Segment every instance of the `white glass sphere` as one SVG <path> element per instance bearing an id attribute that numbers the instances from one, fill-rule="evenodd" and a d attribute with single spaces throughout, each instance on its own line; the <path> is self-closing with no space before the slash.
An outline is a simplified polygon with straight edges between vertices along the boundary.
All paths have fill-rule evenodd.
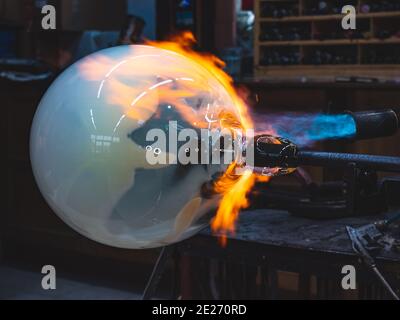
<path id="1" fill-rule="evenodd" d="M 207 224 L 216 205 L 216 199 L 205 199 L 201 193 L 201 186 L 212 178 L 213 174 L 223 170 L 223 166 L 201 165 L 150 165 L 146 159 L 146 146 L 145 135 L 149 128 L 164 128 L 169 120 L 176 120 L 179 126 L 198 125 L 190 122 L 208 123 L 210 128 L 218 125 L 218 116 L 222 109 L 233 109 L 233 102 L 220 82 L 198 63 L 173 52 L 149 46 L 121 46 L 103 50 L 84 58 L 71 66 L 56 79 L 41 101 L 35 116 L 31 132 L 31 160 L 35 178 L 42 194 L 55 213 L 66 223 L 82 235 L 104 244 L 125 248 L 147 248 L 161 246 L 176 242 L 191 236 Z"/>

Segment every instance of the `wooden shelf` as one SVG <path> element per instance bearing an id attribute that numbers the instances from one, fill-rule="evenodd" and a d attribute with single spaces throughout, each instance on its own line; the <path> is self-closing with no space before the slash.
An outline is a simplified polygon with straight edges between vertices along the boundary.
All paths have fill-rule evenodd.
<path id="1" fill-rule="evenodd" d="M 255 69 L 255 76 L 261 78 L 266 76 L 279 78 L 280 77 L 325 77 L 348 76 L 354 76 L 377 77 L 377 78 L 384 77 L 398 77 L 400 73 L 400 65 L 396 66 L 392 65 L 386 65 L 348 64 L 344 64 L 342 65 L 297 65 L 275 66 L 257 66 Z"/>
<path id="2" fill-rule="evenodd" d="M 326 46 L 347 45 L 370 45 L 393 44 L 400 44 L 400 38 L 377 39 L 355 39 L 354 40 L 348 39 L 343 39 L 321 40 L 305 40 L 283 41 L 267 41 L 259 42 L 259 46 L 323 46 L 328 45 Z"/>
<path id="3" fill-rule="evenodd" d="M 310 22 L 315 21 L 334 20 L 343 18 L 343 14 L 334 14 L 330 15 L 314 15 L 310 16 L 308 15 L 294 16 L 278 18 L 262 17 L 258 18 L 260 22 L 300 22 L 305 21 Z M 380 18 L 400 17 L 400 12 L 396 11 L 391 12 L 384 12 L 362 13 L 357 13 L 357 19 Z M 261 0 L 264 1 L 271 1 L 269 0 Z"/>
<path id="4" fill-rule="evenodd" d="M 341 30 L 340 20 L 344 16 L 340 14 L 318 15 L 302 15 L 278 18 L 266 17 L 261 17 L 262 6 L 269 1 L 275 5 L 281 3 L 286 5 L 292 3 L 299 13 L 305 12 L 306 7 L 310 2 L 303 0 L 255 0 L 254 57 L 254 64 L 255 76 L 262 76 L 266 74 L 275 76 L 284 75 L 304 76 L 325 75 L 382 76 L 400 76 L 400 64 L 383 65 L 379 64 L 364 64 L 363 61 L 369 61 L 370 49 L 379 52 L 386 53 L 381 45 L 392 45 L 395 51 L 400 50 L 400 39 L 394 36 L 384 39 L 375 38 L 353 39 L 340 38 L 336 39 L 316 40 L 314 36 L 338 32 L 340 37 Z M 397 27 L 392 23 L 400 18 L 400 11 L 357 13 L 357 26 L 362 33 L 367 33 L 366 37 L 377 36 L 381 30 L 387 30 L 388 26 L 391 35 L 400 30 L 400 23 L 396 23 Z M 294 28 L 304 27 L 309 30 L 311 39 L 307 40 L 293 40 L 271 41 L 259 40 L 262 31 L 269 27 L 269 22 L 274 28 L 290 30 L 291 26 L 285 25 L 292 22 Z M 304 64 L 303 61 L 313 61 L 313 56 L 318 48 L 325 47 L 327 52 L 334 52 L 336 45 L 343 55 L 354 54 L 356 64 L 330 65 L 318 65 Z M 272 54 L 294 54 L 302 63 L 295 65 L 262 65 L 261 62 L 265 59 L 263 55 L 268 52 L 268 48 L 272 48 Z M 365 0 L 357 0 L 356 4 L 358 10 Z"/>

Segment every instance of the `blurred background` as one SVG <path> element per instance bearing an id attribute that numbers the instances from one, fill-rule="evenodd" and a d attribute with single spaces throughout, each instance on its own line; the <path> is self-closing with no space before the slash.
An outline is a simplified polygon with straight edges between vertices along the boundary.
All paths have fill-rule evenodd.
<path id="1" fill-rule="evenodd" d="M 95 51 L 118 45 L 142 43 L 147 39 L 161 40 L 182 30 L 192 30 L 198 41 L 196 50 L 211 52 L 226 62 L 226 70 L 234 79 L 238 87 L 245 86 L 249 91 L 249 102 L 252 112 L 267 114 L 291 112 L 304 113 L 355 111 L 400 106 L 400 0 L 347 0 L 357 11 L 357 26 L 355 30 L 343 30 L 341 25 L 343 1 L 297 0 L 88 0 L 0 0 L 0 102 L 3 113 L 0 119 L 0 135 L 5 143 L 1 153 L 0 268 L 0 298 L 137 298 L 142 290 L 159 250 L 144 250 L 140 251 L 117 249 L 101 245 L 84 238 L 65 225 L 49 208 L 40 194 L 33 178 L 29 160 L 29 132 L 34 113 L 42 95 L 57 75 L 75 61 Z M 327 142 L 316 146 L 323 150 L 392 155 L 400 155 L 397 136 L 365 142 Z M 55 294 L 40 290 L 40 269 L 45 264 L 56 264 L 64 282 Z M 43 30 L 41 7 L 51 3 L 56 9 L 56 30 Z M 315 181 L 334 179 L 339 173 L 334 170 L 309 169 Z M 289 294 L 296 290 L 294 275 L 281 275 L 281 289 Z M 171 265 L 160 286 L 167 292 L 171 286 Z M 189 283 L 193 275 L 189 272 L 181 272 L 181 283 Z M 190 259 L 186 258 L 179 262 L 183 270 L 189 270 Z M 273 183 L 292 183 L 289 176 Z M 189 288 L 182 288 L 190 297 Z"/>

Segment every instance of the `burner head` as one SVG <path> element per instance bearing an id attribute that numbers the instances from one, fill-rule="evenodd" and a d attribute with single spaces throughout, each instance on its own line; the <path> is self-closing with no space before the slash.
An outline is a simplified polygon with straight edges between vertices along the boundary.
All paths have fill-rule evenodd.
<path id="1" fill-rule="evenodd" d="M 297 151 L 297 146 L 289 140 L 284 138 L 270 135 L 259 135 L 254 138 L 254 166 L 257 172 L 261 170 L 261 174 L 270 176 L 283 175 L 293 172 L 296 168 L 292 166 L 291 167 L 287 160 L 295 158 Z"/>

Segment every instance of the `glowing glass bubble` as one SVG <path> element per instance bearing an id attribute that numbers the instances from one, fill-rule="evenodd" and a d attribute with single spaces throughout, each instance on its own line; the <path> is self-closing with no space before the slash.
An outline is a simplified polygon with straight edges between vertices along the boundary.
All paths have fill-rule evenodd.
<path id="1" fill-rule="evenodd" d="M 219 125 L 218 117 L 222 110 L 233 110 L 233 102 L 222 85 L 201 65 L 173 52 L 148 46 L 121 46 L 100 51 L 85 58 L 72 65 L 59 76 L 48 90 L 40 103 L 33 122 L 30 145 L 33 172 L 41 192 L 50 206 L 63 221 L 84 236 L 104 244 L 126 248 L 147 248 L 161 246 L 185 239 L 198 231 L 207 224 L 217 201 L 203 198 L 200 191 L 203 184 L 211 179 L 214 173 L 223 171 L 223 166 L 203 165 L 150 165 L 146 160 L 146 154 L 151 148 L 145 138 L 147 131 L 152 128 L 165 128 L 169 120 L 177 121 L 178 127 L 204 127 L 213 128 Z M 157 153 L 166 150 L 152 150 Z"/>

